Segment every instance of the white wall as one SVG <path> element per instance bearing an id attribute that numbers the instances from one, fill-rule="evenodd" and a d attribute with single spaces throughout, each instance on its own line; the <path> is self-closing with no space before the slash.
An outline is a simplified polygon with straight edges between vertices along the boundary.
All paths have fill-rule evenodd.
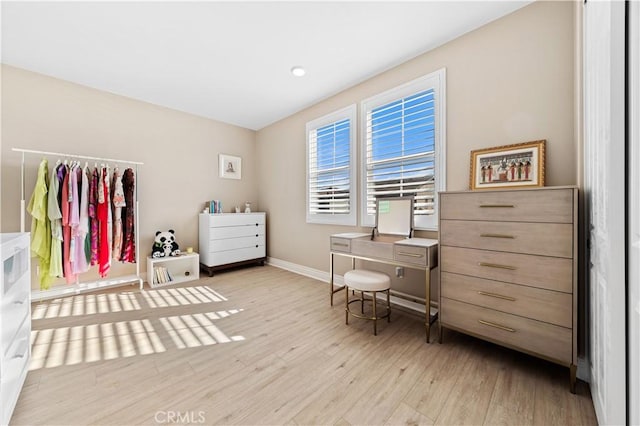
<path id="1" fill-rule="evenodd" d="M 14 232 L 20 229 L 20 154 L 11 151 L 12 147 L 139 161 L 145 163 L 140 168 L 137 180 L 140 209 L 140 234 L 141 270 L 147 268 L 144 259 L 150 252 L 156 230 L 174 229 L 180 246 L 198 248 L 198 215 L 207 200 L 221 199 L 226 211 L 249 200 L 254 208 L 258 209 L 257 163 L 254 131 L 203 118 L 142 102 L 8 66 L 2 66 L 2 157 L 1 232 Z M 242 156 L 242 180 L 231 180 L 218 178 L 218 153 Z M 27 156 L 26 201 L 31 197 L 40 156 Z M 122 268 L 115 264 L 112 276 L 131 272 L 131 268 Z M 96 273 L 83 274 L 82 281 L 96 279 Z M 32 221 L 27 214 L 27 231 Z M 49 159 L 50 165 L 56 161 L 55 157 Z M 34 278 L 33 285 L 37 289 L 38 283 Z"/>

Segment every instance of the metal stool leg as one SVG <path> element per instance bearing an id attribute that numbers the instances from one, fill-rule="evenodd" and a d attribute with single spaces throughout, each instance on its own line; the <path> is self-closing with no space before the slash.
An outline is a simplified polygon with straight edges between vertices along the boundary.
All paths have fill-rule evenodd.
<path id="1" fill-rule="evenodd" d="M 387 315 L 388 323 L 390 323 L 390 317 L 391 313 L 390 304 L 390 289 L 387 289 Z"/>
<path id="2" fill-rule="evenodd" d="M 349 290 L 346 284 L 345 285 L 345 324 L 348 325 L 349 309 Z"/>
<path id="3" fill-rule="evenodd" d="M 373 291 L 373 301 L 372 299 L 373 314 L 374 336 L 377 336 L 377 323 L 376 298 L 376 291 Z"/>

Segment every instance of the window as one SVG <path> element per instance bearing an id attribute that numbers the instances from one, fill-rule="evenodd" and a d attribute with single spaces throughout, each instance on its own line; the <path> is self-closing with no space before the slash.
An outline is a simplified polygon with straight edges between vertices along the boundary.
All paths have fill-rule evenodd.
<path id="1" fill-rule="evenodd" d="M 414 222 L 417 229 L 437 230 L 437 193 L 445 188 L 445 70 L 443 69 L 363 101 L 362 106 L 362 135 L 362 183 L 361 226 L 374 226 L 376 198 L 413 195 L 415 199 L 414 214 Z"/>
<path id="2" fill-rule="evenodd" d="M 313 223 L 351 225 L 356 225 L 355 189 L 356 174 L 355 169 L 355 142 L 356 104 L 348 107 L 308 123 L 306 127 L 307 139 L 307 223 Z"/>

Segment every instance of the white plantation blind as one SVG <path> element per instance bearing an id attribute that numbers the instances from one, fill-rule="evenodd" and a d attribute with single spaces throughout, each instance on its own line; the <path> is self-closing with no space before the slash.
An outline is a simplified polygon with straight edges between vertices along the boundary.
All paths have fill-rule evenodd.
<path id="1" fill-rule="evenodd" d="M 363 102 L 363 132 L 364 136 L 363 151 L 363 225 L 373 226 L 376 204 L 376 198 L 413 195 L 415 199 L 414 210 L 415 228 L 435 229 L 437 224 L 437 192 L 444 187 L 443 176 L 444 154 L 442 133 L 444 116 L 442 106 L 444 94 L 443 86 L 444 70 L 435 73 Z"/>
<path id="2" fill-rule="evenodd" d="M 355 197 L 354 193 L 355 167 L 352 167 L 355 156 L 354 130 L 355 120 L 355 104 L 347 108 L 313 121 L 307 124 L 307 222 L 314 223 L 328 223 L 350 225 L 355 225 Z"/>

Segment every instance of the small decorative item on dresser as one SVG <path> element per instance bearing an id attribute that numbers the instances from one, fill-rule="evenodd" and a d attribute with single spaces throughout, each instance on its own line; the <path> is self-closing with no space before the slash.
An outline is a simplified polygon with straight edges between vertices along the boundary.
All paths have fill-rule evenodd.
<path id="1" fill-rule="evenodd" d="M 470 189 L 474 190 L 481 189 L 493 189 L 505 187 L 535 187 L 544 186 L 545 160 L 545 139 L 517 144 L 471 151 L 470 180 Z"/>
<path id="2" fill-rule="evenodd" d="M 250 202 L 246 202 L 245 205 L 245 211 L 243 212 L 247 213 L 251 213 L 251 204 Z"/>

